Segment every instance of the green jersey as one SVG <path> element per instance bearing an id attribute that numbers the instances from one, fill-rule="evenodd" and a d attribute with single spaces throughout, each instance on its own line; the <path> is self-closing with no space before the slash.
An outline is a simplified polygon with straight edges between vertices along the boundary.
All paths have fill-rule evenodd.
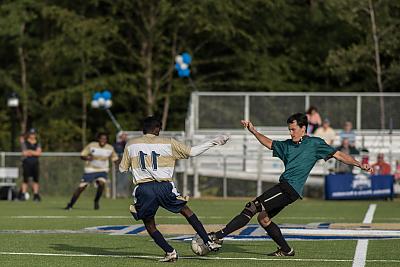
<path id="1" fill-rule="evenodd" d="M 301 196 L 302 196 L 304 185 L 310 172 L 318 160 L 322 159 L 327 160 L 332 157 L 336 150 L 330 146 L 322 139 L 318 137 L 312 137 L 304 136 L 301 142 L 297 143 L 294 142 L 290 139 L 283 141 L 273 141 L 272 146 L 273 156 L 279 158 L 284 162 L 285 170 L 280 177 L 280 181 L 287 181 L 296 191 Z"/>

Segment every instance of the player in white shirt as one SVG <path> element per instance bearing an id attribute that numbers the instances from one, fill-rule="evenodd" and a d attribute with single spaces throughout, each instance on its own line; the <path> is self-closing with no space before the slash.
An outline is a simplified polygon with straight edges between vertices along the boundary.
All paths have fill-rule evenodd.
<path id="1" fill-rule="evenodd" d="M 81 155 L 81 159 L 85 161 L 85 165 L 84 174 L 78 187 L 75 191 L 70 201 L 65 208 L 67 210 L 71 210 L 73 206 L 79 197 L 81 193 L 85 190 L 89 183 L 95 182 L 97 185 L 97 190 L 94 202 L 94 209 L 99 209 L 99 201 L 105 188 L 106 182 L 108 178 L 109 166 L 109 162 L 110 158 L 114 162 L 118 160 L 118 157 L 111 145 L 107 143 L 108 139 L 107 134 L 103 133 L 98 134 L 97 142 L 91 142 L 82 150 Z"/>
<path id="2" fill-rule="evenodd" d="M 198 146 L 190 147 L 171 138 L 158 137 L 161 129 L 161 121 L 154 117 L 148 117 L 143 122 L 143 136 L 132 139 L 127 143 L 119 168 L 122 173 L 131 170 L 136 186 L 133 191 L 134 204 L 130 208 L 130 212 L 136 220 L 142 220 L 149 234 L 158 246 L 164 250 L 166 256 L 159 261 L 168 262 L 172 262 L 178 260 L 178 255 L 175 249 L 169 245 L 160 232 L 156 229 L 155 218 L 157 210 L 160 206 L 174 213 L 181 213 L 187 220 L 203 240 L 208 247 L 210 251 L 217 251 L 221 246 L 211 241 L 202 224 L 194 213 L 187 205 L 188 198 L 180 195 L 175 186 L 172 180 L 176 160 L 183 159 L 199 155 L 212 147 L 225 144 L 229 138 L 227 135 L 219 136 Z"/>

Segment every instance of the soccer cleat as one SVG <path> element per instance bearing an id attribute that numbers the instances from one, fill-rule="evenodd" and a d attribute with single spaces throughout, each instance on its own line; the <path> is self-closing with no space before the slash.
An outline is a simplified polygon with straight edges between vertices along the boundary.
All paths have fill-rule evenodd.
<path id="1" fill-rule="evenodd" d="M 72 210 L 72 206 L 70 204 L 66 204 L 68 205 L 63 209 L 65 210 L 69 210 L 67 211 Z"/>
<path id="2" fill-rule="evenodd" d="M 94 205 L 94 209 L 97 210 L 101 207 L 99 207 L 99 202 L 96 202 L 95 200 Z"/>
<path id="3" fill-rule="evenodd" d="M 206 243 L 206 245 L 209 250 L 209 251 L 213 251 L 215 252 L 217 251 L 222 247 L 221 244 L 215 243 L 217 242 L 210 241 Z"/>
<path id="4" fill-rule="evenodd" d="M 212 241 L 217 244 L 222 245 L 223 243 L 223 239 L 221 239 L 217 238 L 215 232 L 210 232 L 208 235 L 208 236 L 210 239 Z"/>
<path id="5" fill-rule="evenodd" d="M 267 254 L 267 256 L 276 256 L 281 257 L 290 256 L 294 256 L 295 254 L 295 252 L 293 248 L 288 252 L 285 252 L 280 248 L 278 246 L 277 251 Z"/>
<path id="6" fill-rule="evenodd" d="M 41 198 L 39 194 L 34 194 L 33 201 L 35 201 L 40 202 L 41 200 Z"/>
<path id="7" fill-rule="evenodd" d="M 160 259 L 159 262 L 176 262 L 178 259 L 178 254 L 175 249 L 173 251 L 169 253 L 167 252 L 164 257 L 165 258 Z"/>

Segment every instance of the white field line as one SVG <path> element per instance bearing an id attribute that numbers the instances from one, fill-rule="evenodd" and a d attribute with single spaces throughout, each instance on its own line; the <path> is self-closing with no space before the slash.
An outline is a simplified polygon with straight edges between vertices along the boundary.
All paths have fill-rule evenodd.
<path id="1" fill-rule="evenodd" d="M 367 253 L 368 245 L 368 240 L 358 240 L 357 243 L 356 249 L 353 262 L 353 267 L 364 267 L 366 262 Z M 370 204 L 367 213 L 366 213 L 364 218 L 363 223 L 372 223 L 373 218 L 377 205 L 375 204 Z"/>
<path id="2" fill-rule="evenodd" d="M 188 259 L 211 260 L 229 260 L 262 261 L 281 261 L 304 262 L 352 262 L 352 259 L 310 259 L 288 258 L 265 258 L 243 257 L 210 257 L 202 256 L 204 257 L 192 256 L 184 256 L 178 258 L 183 259 Z M 66 254 L 44 253 L 39 253 L 17 252 L 0 252 L 0 255 L 16 255 L 39 256 L 44 256 L 67 257 L 93 257 L 116 258 L 127 258 L 150 259 L 159 259 L 162 258 L 158 256 L 140 255 L 116 255 L 94 254 Z M 369 262 L 397 263 L 400 263 L 400 260 L 366 260 Z"/>
<path id="3" fill-rule="evenodd" d="M 54 215 L 48 215 L 46 216 L 35 215 L 31 216 L 0 216 L 1 218 L 24 219 L 65 219 L 69 218 L 78 219 L 119 219 L 132 218 L 132 216 L 76 216 Z M 343 217 L 283 217 L 283 216 L 280 218 L 285 219 L 306 219 L 329 220 L 333 220 L 346 219 Z M 228 216 L 198 216 L 198 218 L 203 219 L 224 219 L 231 218 Z M 183 217 L 179 215 L 173 216 L 167 216 L 159 215 L 161 216 L 156 216 L 157 218 L 164 219 L 182 219 Z M 400 218 L 392 218 L 394 220 L 400 220 Z"/>

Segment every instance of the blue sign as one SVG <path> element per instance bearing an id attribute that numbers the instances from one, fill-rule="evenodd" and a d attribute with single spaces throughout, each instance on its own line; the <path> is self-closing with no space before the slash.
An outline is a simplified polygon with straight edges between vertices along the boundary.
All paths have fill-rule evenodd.
<path id="1" fill-rule="evenodd" d="M 356 175 L 351 174 L 347 174 L 329 175 L 325 177 L 325 198 L 329 200 L 338 199 L 359 199 L 380 198 L 384 198 L 388 197 L 392 198 L 394 195 L 393 187 L 394 177 L 391 175 L 369 175 L 365 173 L 361 173 Z"/>

